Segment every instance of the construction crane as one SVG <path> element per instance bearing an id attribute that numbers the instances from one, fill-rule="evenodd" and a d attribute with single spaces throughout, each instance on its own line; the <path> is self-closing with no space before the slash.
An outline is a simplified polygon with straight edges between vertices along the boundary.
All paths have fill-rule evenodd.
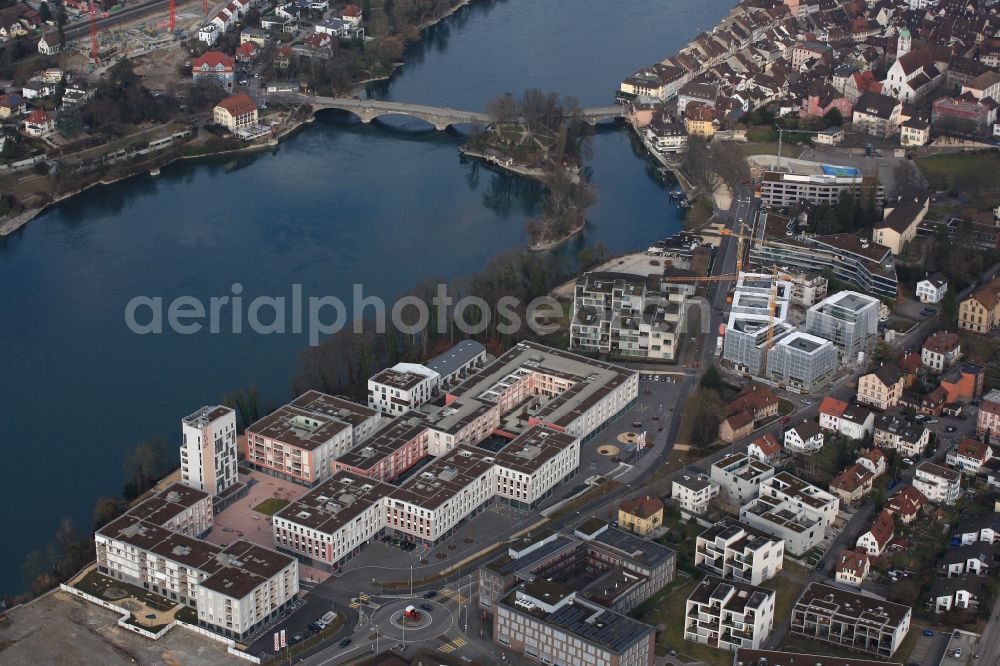
<path id="1" fill-rule="evenodd" d="M 739 223 L 740 231 L 733 231 L 727 228 L 723 228 L 719 235 L 736 237 L 738 240 L 738 251 L 736 265 L 736 270 L 740 273 L 743 269 L 744 241 L 753 238 L 740 232 L 750 231 L 750 227 L 745 222 L 741 221 Z"/>
<path id="2" fill-rule="evenodd" d="M 97 29 L 96 23 L 97 15 L 94 3 L 94 0 L 90 0 L 89 6 L 90 12 L 90 27 L 91 49 L 91 58 L 95 68 L 98 64 L 98 52 Z"/>
<path id="3" fill-rule="evenodd" d="M 174 32 L 176 24 L 176 0 L 169 0 L 169 11 L 168 30 L 171 34 Z"/>
<path id="4" fill-rule="evenodd" d="M 779 272 L 777 264 L 772 266 L 772 275 L 767 309 L 768 313 L 768 332 L 765 353 L 769 352 L 774 342 L 774 316 L 777 308 L 778 280 L 793 280 L 793 276 Z M 719 282 L 737 280 L 743 273 L 739 273 L 714 276 L 672 276 L 662 278 L 666 282 Z"/>

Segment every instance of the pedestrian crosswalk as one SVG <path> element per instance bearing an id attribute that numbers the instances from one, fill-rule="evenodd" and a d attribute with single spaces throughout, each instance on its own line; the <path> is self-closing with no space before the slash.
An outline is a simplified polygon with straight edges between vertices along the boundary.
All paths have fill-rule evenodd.
<path id="1" fill-rule="evenodd" d="M 445 653 L 449 653 L 459 649 L 463 646 L 467 644 L 467 639 L 459 637 L 443 645 L 439 648 L 440 652 Z"/>
<path id="2" fill-rule="evenodd" d="M 467 597 L 459 591 L 454 590 L 450 588 L 446 588 L 440 591 L 440 595 L 443 597 L 455 600 L 458 604 L 464 604 L 468 601 L 468 597 Z"/>

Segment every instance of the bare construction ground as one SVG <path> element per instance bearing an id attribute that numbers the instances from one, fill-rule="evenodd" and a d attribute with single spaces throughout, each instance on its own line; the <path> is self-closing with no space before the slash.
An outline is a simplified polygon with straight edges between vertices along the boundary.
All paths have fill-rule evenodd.
<path id="1" fill-rule="evenodd" d="M 0 662 L 6 666 L 35 666 L 60 663 L 97 664 L 104 666 L 123 666 L 137 664 L 180 666 L 246 666 L 247 662 L 227 654 L 225 644 L 180 627 L 173 628 L 156 642 L 117 627 L 118 614 L 63 592 L 55 592 L 44 596 L 25 606 L 19 606 L 0 618 Z"/>

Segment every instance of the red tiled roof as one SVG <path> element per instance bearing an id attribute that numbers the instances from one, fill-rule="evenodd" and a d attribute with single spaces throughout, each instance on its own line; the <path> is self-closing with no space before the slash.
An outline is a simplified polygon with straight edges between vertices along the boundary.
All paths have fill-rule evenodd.
<path id="1" fill-rule="evenodd" d="M 860 551 L 856 551 L 844 548 L 841 552 L 838 570 L 850 573 L 855 576 L 859 577 L 863 575 L 867 564 L 869 560 L 867 553 Z"/>
<path id="2" fill-rule="evenodd" d="M 959 443 L 956 449 L 956 453 L 963 456 L 980 460 L 981 462 L 985 462 L 988 449 L 988 445 L 975 439 L 967 438 L 963 438 Z"/>
<path id="3" fill-rule="evenodd" d="M 884 509 L 876 519 L 868 531 L 878 544 L 880 550 L 884 548 L 893 536 L 895 525 L 891 513 Z"/>
<path id="4" fill-rule="evenodd" d="M 766 434 L 753 440 L 752 444 L 756 445 L 766 456 L 771 456 L 780 452 L 781 446 L 776 437 L 771 433 L 766 433 Z"/>
<path id="5" fill-rule="evenodd" d="M 646 496 L 624 501 L 619 508 L 626 513 L 645 519 L 649 518 L 664 508 L 662 501 L 657 498 L 650 496 Z"/>
<path id="6" fill-rule="evenodd" d="M 827 414 L 832 416 L 841 417 L 848 407 L 847 403 L 827 395 L 820 404 L 819 411 L 822 414 Z"/>
<path id="7" fill-rule="evenodd" d="M 855 463 L 843 471 L 835 478 L 829 484 L 831 488 L 836 488 L 848 493 L 852 493 L 862 486 L 872 478 L 872 473 L 867 469 L 859 464 Z"/>
<path id="8" fill-rule="evenodd" d="M 914 516 L 927 502 L 926 496 L 912 485 L 908 485 L 895 493 L 887 502 L 886 509 L 902 516 Z"/>
<path id="9" fill-rule="evenodd" d="M 362 9 L 354 4 L 347 4 L 342 11 L 342 16 L 354 17 L 358 17 L 362 15 Z"/>
<path id="10" fill-rule="evenodd" d="M 202 56 L 195 58 L 192 64 L 193 69 L 199 69 L 204 65 L 214 68 L 221 64 L 225 69 L 233 70 L 233 59 L 224 53 L 217 51 L 207 51 Z"/>
<path id="11" fill-rule="evenodd" d="M 46 112 L 42 110 L 35 110 L 28 115 L 26 119 L 28 122 L 35 123 L 43 123 L 52 121 L 52 116 Z"/>
<path id="12" fill-rule="evenodd" d="M 219 102 L 217 106 L 226 109 L 231 115 L 236 116 L 246 114 L 256 110 L 256 105 L 252 99 L 246 93 L 241 93 L 227 98 Z"/>

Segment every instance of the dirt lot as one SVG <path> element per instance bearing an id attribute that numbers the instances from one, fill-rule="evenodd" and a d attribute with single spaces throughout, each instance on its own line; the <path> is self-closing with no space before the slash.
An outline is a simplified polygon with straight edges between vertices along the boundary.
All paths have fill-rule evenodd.
<path id="1" fill-rule="evenodd" d="M 113 666 L 139 664 L 182 666 L 206 665 L 245 666 L 246 662 L 226 653 L 225 645 L 183 628 L 173 628 L 156 642 L 117 627 L 117 614 L 63 592 L 56 592 L 40 598 L 28 605 L 15 608 L 0 620 L 0 661 L 6 666 L 36 666 L 40 664 L 74 663 Z"/>
<path id="2" fill-rule="evenodd" d="M 134 59 L 134 71 L 143 77 L 143 86 L 153 90 L 164 90 L 180 82 L 179 69 L 181 65 L 190 63 L 191 55 L 183 48 L 179 46 L 168 49 L 159 49 Z"/>

